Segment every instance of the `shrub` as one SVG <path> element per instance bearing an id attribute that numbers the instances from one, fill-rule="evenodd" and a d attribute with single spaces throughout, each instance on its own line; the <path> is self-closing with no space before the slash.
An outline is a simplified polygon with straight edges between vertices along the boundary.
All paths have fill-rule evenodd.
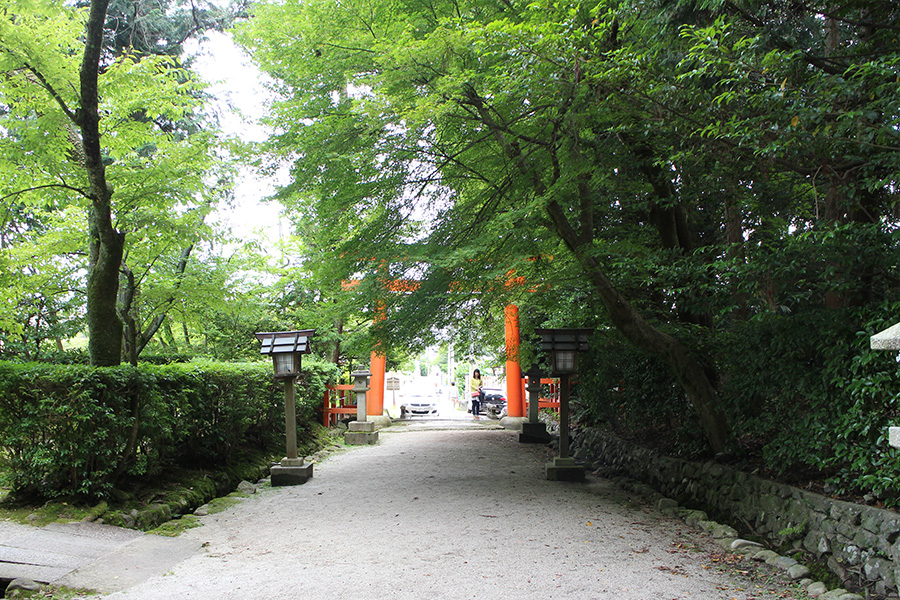
<path id="1" fill-rule="evenodd" d="M 0 362 L 0 437 L 6 482 L 16 493 L 46 496 L 102 497 L 109 492 L 120 477 L 153 474 L 168 466 L 224 466 L 242 449 L 268 449 L 283 438 L 283 394 L 281 385 L 273 380 L 269 363 L 191 363 L 93 368 L 81 365 L 16 364 Z M 304 375 L 297 386 L 298 429 L 305 430 L 311 426 L 324 389 L 324 382 L 335 377 L 335 367 L 309 360 L 304 362 Z"/>
<path id="2" fill-rule="evenodd" d="M 642 443 L 650 443 L 671 453 L 687 456 L 695 456 L 705 448 L 701 441 L 703 436 L 692 408 L 680 387 L 662 360 L 625 342 L 614 333 L 604 336 L 595 336 L 594 341 L 603 340 L 601 345 L 594 345 L 586 357 L 578 377 L 577 399 L 573 399 L 573 416 L 586 423 L 603 426 L 621 435 Z"/>
<path id="3" fill-rule="evenodd" d="M 712 336 L 703 352 L 716 359 L 719 397 L 727 413 L 732 437 L 730 458 L 740 467 L 758 469 L 761 474 L 792 483 L 816 480 L 840 495 L 866 496 L 893 508 L 900 505 L 900 451 L 887 445 L 887 427 L 900 424 L 900 370 L 895 353 L 870 350 L 869 336 L 893 324 L 900 311 L 900 303 L 861 308 L 805 310 L 797 313 L 763 312 Z M 702 458 L 705 449 L 694 412 L 664 362 L 621 341 L 615 333 L 595 336 L 593 349 L 586 357 L 579 387 L 580 417 L 586 423 L 607 427 L 618 434 L 686 458 Z"/>

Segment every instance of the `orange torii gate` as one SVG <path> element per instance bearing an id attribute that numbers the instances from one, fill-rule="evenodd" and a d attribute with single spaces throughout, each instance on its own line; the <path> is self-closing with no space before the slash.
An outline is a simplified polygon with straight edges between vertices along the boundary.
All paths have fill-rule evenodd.
<path id="1" fill-rule="evenodd" d="M 519 354 L 520 340 L 518 310 L 516 305 L 511 304 L 506 306 L 504 311 L 506 363 L 507 401 L 507 414 L 511 417 L 525 417 L 524 386 L 520 367 L 517 361 Z M 371 374 L 366 410 L 367 416 L 382 416 L 384 411 L 384 400 L 386 365 L 386 355 L 376 348 L 372 350 L 369 369 Z M 420 283 L 413 280 L 398 280 L 389 281 L 386 285 L 387 291 L 398 292 L 410 292 L 419 288 Z M 525 283 L 524 277 L 513 277 L 514 271 L 510 269 L 506 287 L 514 287 Z M 358 280 L 342 281 L 342 289 L 350 289 L 359 284 Z M 376 320 L 385 319 L 382 308 L 376 308 Z"/>

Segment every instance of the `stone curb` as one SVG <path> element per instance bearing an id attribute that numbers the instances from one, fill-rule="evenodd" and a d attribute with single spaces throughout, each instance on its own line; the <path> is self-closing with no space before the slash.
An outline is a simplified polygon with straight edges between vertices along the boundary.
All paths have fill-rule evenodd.
<path id="1" fill-rule="evenodd" d="M 664 514 L 680 518 L 688 525 L 702 531 L 711 537 L 716 544 L 727 551 L 741 554 L 759 562 L 763 562 L 772 567 L 790 582 L 799 584 L 810 597 L 822 600 L 865 600 L 865 597 L 842 588 L 837 588 L 829 591 L 824 583 L 812 580 L 810 569 L 792 558 L 780 555 L 756 542 L 742 539 L 734 528 L 710 520 L 705 512 L 686 508 L 679 506 L 676 500 L 664 496 L 647 484 L 622 476 L 614 476 L 610 480 L 620 488 L 646 498 Z M 601 478 L 603 473 L 597 473 Z"/>
<path id="2" fill-rule="evenodd" d="M 165 503 L 152 503 L 142 510 L 133 509 L 129 512 L 115 512 L 109 511 L 100 515 L 93 521 L 99 524 L 109 524 L 129 529 L 142 530 L 149 530 L 180 517 L 193 514 L 199 516 L 196 511 L 207 507 L 210 501 L 237 493 L 243 495 L 249 495 L 255 493 L 257 486 L 268 480 L 261 479 L 255 485 L 245 480 L 239 482 L 232 492 L 224 493 L 217 489 L 205 494 L 196 494 L 191 498 L 180 497 L 171 499 Z M 196 503 L 198 499 L 203 503 L 198 507 Z"/>
<path id="3" fill-rule="evenodd" d="M 189 515 L 198 516 L 205 516 L 209 514 L 210 502 L 221 498 L 232 497 L 247 497 L 255 494 L 261 486 L 270 485 L 270 477 L 266 476 L 259 478 L 255 484 L 246 480 L 241 481 L 229 491 L 224 488 L 217 488 L 213 491 L 202 496 L 202 504 L 198 505 L 186 497 L 171 499 L 167 504 L 154 504 L 141 511 L 133 510 L 130 514 L 122 513 L 117 516 L 125 522 L 124 527 L 138 529 L 143 525 L 149 527 L 158 526 L 171 520 Z M 304 461 L 309 464 L 317 464 L 337 450 L 341 449 L 341 445 L 331 444 L 320 449 L 311 455 L 304 457 Z M 267 463 L 258 467 L 258 474 L 262 475 L 267 472 L 271 464 Z M 176 511 L 171 508 L 173 504 L 177 506 Z M 101 518 L 96 522 L 103 523 Z"/>
<path id="4" fill-rule="evenodd" d="M 165 502 L 151 504 L 142 510 L 133 509 L 129 512 L 123 512 L 104 510 L 95 515 L 91 515 L 90 520 L 99 524 L 109 524 L 129 529 L 142 530 L 149 530 L 168 522 L 188 515 L 201 516 L 208 514 L 209 503 L 217 499 L 230 496 L 236 492 L 245 495 L 253 495 L 260 486 L 269 483 L 268 471 L 272 464 L 267 462 L 254 467 L 258 478 L 255 484 L 246 480 L 235 482 L 222 477 L 223 472 L 209 479 L 212 483 L 209 489 L 193 491 L 190 496 L 171 497 Z M 304 457 L 306 463 L 316 464 L 342 446 L 331 444 L 323 447 L 311 455 Z"/>

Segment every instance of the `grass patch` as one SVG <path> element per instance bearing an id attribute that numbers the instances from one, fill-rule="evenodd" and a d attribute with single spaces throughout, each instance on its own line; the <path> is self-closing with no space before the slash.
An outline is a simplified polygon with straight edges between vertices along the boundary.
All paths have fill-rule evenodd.
<path id="1" fill-rule="evenodd" d="M 845 585 L 837 575 L 828 568 L 824 561 L 817 561 L 811 560 L 808 562 L 802 562 L 809 568 L 811 572 L 810 578 L 816 581 L 821 581 L 830 589 L 840 588 Z"/>
<path id="2" fill-rule="evenodd" d="M 91 590 L 54 585 L 47 585 L 36 591 L 30 592 L 22 590 L 18 590 L 8 593 L 7 598 L 26 598 L 48 600 L 72 600 L 84 598 L 94 597 L 98 594 Z"/>
<path id="3" fill-rule="evenodd" d="M 208 505 L 209 509 L 207 514 L 214 514 L 222 512 L 233 506 L 240 503 L 244 498 L 249 497 L 248 495 L 236 493 L 238 494 L 230 494 L 227 496 L 213 499 Z"/>
<path id="4" fill-rule="evenodd" d="M 95 513 L 95 507 L 100 505 L 92 506 L 88 504 L 58 500 L 48 501 L 41 505 L 36 505 L 26 502 L 14 501 L 7 496 L 4 500 L 0 501 L 0 515 L 7 520 L 23 524 L 38 526 L 44 526 L 51 523 L 62 522 L 80 521 Z M 105 512 L 105 503 L 101 503 L 104 507 Z"/>

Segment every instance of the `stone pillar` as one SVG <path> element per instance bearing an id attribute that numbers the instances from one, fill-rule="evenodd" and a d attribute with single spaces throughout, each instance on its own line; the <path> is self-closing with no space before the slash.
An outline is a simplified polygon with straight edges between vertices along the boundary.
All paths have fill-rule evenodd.
<path id="1" fill-rule="evenodd" d="M 357 420 L 349 422 L 348 431 L 344 433 L 345 443 L 349 445 L 360 445 L 375 444 L 378 439 L 378 434 L 375 430 L 375 421 L 367 421 L 367 409 L 366 394 L 369 390 L 369 377 L 373 375 L 369 370 L 364 370 L 351 373 L 354 380 L 353 392 L 356 396 L 357 410 Z"/>
<path id="2" fill-rule="evenodd" d="M 570 377 L 567 373 L 560 375 L 560 404 L 559 419 L 560 423 L 559 428 L 559 458 L 569 458 L 569 409 L 570 391 L 569 387 L 570 381 Z"/>
<path id="3" fill-rule="evenodd" d="M 294 381 L 293 377 L 285 380 L 284 386 L 285 403 L 284 401 L 285 413 L 286 453 L 285 460 L 297 459 L 297 444 L 296 411 Z"/>
<path id="4" fill-rule="evenodd" d="M 541 387 L 541 370 L 535 365 L 528 370 L 526 374 L 528 378 L 527 386 L 528 396 L 528 420 L 522 423 L 522 431 L 519 436 L 519 443 L 548 443 L 550 440 L 550 436 L 546 429 L 546 425 L 539 420 L 539 402 Z"/>
<path id="5" fill-rule="evenodd" d="M 884 350 L 895 351 L 900 350 L 900 322 L 889 328 L 878 333 L 870 337 L 870 348 L 874 350 Z M 889 445 L 895 448 L 900 448 L 900 427 L 888 427 L 888 433 Z"/>
<path id="6" fill-rule="evenodd" d="M 575 460 L 569 456 L 569 420 L 570 374 L 560 374 L 560 404 L 559 447 L 558 455 L 553 462 L 547 464 L 545 472 L 548 480 L 571 481 L 584 481 L 585 474 L 583 466 L 576 464 Z"/>

